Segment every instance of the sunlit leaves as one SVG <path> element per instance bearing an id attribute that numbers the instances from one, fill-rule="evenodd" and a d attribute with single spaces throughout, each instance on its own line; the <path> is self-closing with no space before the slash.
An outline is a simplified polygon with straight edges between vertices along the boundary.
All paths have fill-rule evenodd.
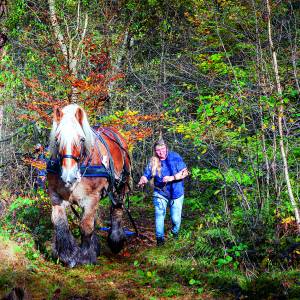
<path id="1" fill-rule="evenodd" d="M 16 1 L 12 1 L 12 5 L 10 8 L 10 14 L 6 21 L 6 26 L 11 29 L 15 28 L 16 26 L 20 25 L 23 16 L 26 12 L 26 1 L 24 0 L 14 0 Z M 17 34 L 17 31 L 15 31 L 15 34 Z"/>
<path id="2" fill-rule="evenodd" d="M 110 126 L 117 127 L 121 131 L 127 142 L 131 147 L 138 141 L 143 140 L 153 134 L 152 129 L 145 124 L 156 122 L 163 119 L 163 115 L 142 115 L 137 111 L 124 110 L 126 111 L 117 111 L 113 114 L 108 116 L 103 117 L 97 122 L 100 122 L 102 126 Z"/>

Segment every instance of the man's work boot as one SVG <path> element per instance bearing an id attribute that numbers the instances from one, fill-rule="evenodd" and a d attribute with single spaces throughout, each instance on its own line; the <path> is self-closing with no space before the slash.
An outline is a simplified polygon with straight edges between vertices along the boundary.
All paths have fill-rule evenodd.
<path id="1" fill-rule="evenodd" d="M 173 239 L 178 240 L 178 233 L 173 233 L 175 232 L 171 231 L 171 235 Z"/>
<path id="2" fill-rule="evenodd" d="M 164 240 L 165 239 L 160 237 L 158 238 L 157 239 L 157 244 L 158 248 L 159 246 L 163 246 L 165 242 Z"/>

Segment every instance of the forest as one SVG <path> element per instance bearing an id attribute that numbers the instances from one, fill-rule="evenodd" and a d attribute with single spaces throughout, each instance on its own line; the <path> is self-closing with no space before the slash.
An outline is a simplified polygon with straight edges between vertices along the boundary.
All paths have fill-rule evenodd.
<path id="1" fill-rule="evenodd" d="M 0 299 L 7 299 L 237 299 L 300 299 L 300 164 L 300 111 L 299 106 L 300 4 L 299 0 L 80 0 L 0 0 Z M 110 250 L 106 243 L 109 228 L 114 226 L 113 211 L 114 203 L 109 194 L 96 198 L 94 233 L 102 244 L 96 263 L 68 264 L 53 253 L 53 233 L 57 231 L 50 193 L 57 187 L 46 173 L 46 163 L 51 157 L 51 129 L 62 117 L 61 108 L 76 103 L 81 109 L 76 114 L 82 122 L 86 113 L 89 124 L 98 128 L 115 128 L 128 146 L 128 158 L 131 162 L 130 190 L 125 199 L 123 227 L 128 234 L 123 249 L 117 254 Z M 184 179 L 184 200 L 180 232 L 177 240 L 169 234 L 171 226 L 169 209 L 165 220 L 166 240 L 163 246 L 156 245 L 152 186 L 138 187 L 138 183 L 153 153 L 153 146 L 162 134 L 169 150 L 180 154 L 190 174 Z M 80 217 L 85 216 L 88 209 L 76 206 L 66 207 L 65 221 L 75 243 L 81 237 Z M 63 155 L 61 160 L 80 161 L 81 156 Z"/>

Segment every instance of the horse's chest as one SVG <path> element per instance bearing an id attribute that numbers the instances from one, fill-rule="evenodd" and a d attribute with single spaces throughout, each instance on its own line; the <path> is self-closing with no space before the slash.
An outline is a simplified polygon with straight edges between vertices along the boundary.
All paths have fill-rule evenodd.
<path id="1" fill-rule="evenodd" d="M 71 191 L 65 189 L 61 191 L 61 194 L 64 199 L 72 203 L 74 203 L 74 202 L 79 204 L 80 203 L 85 199 L 87 198 L 88 194 L 85 187 L 79 184 Z"/>
<path id="2" fill-rule="evenodd" d="M 84 179 L 79 183 L 71 190 L 67 189 L 64 186 L 59 192 L 63 199 L 72 203 L 76 203 L 81 204 L 88 198 L 95 198 L 99 199 L 100 190 L 103 188 L 103 184 L 100 184 L 102 180 L 84 180 Z"/>

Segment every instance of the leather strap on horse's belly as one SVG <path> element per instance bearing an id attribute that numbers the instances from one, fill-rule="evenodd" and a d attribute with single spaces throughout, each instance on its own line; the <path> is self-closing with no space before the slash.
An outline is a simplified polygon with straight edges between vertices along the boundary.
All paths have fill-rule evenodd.
<path id="1" fill-rule="evenodd" d="M 103 165 L 95 165 L 91 166 L 85 167 L 87 166 L 81 166 L 80 169 L 81 175 L 84 177 L 103 177 L 110 178 L 110 175 L 107 170 Z"/>
<path id="2" fill-rule="evenodd" d="M 105 167 L 106 166 L 100 165 L 91 165 L 93 166 L 80 165 L 80 170 L 82 177 L 101 177 L 110 178 L 111 175 L 109 173 Z M 49 160 L 47 164 L 47 169 L 46 169 L 48 173 L 56 174 L 60 174 L 61 172 L 60 164 L 59 160 Z"/>

